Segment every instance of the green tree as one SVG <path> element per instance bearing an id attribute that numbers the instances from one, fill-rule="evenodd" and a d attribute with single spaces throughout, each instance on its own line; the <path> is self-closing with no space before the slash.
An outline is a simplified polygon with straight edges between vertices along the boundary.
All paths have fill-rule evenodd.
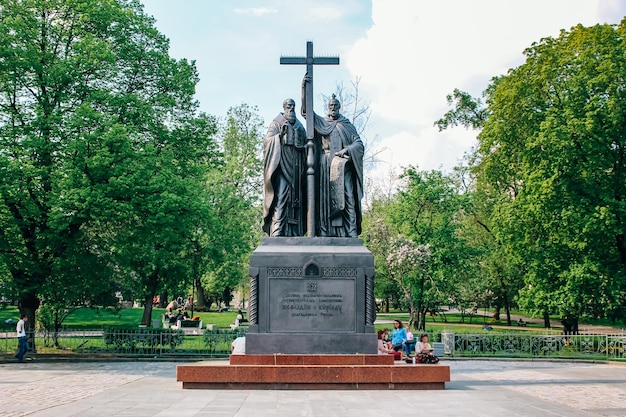
<path id="1" fill-rule="evenodd" d="M 418 314 L 416 327 L 421 330 L 425 329 L 426 317 L 427 312 L 438 309 L 442 305 L 449 303 L 457 283 L 469 280 L 472 272 L 473 256 L 469 246 L 464 243 L 458 233 L 465 215 L 464 206 L 464 196 L 458 193 L 452 177 L 445 175 L 439 171 L 419 171 L 414 168 L 408 168 L 404 174 L 406 185 L 399 193 L 398 206 L 391 213 L 394 224 L 398 225 L 401 234 L 409 238 L 417 245 L 428 245 L 432 253 L 428 273 L 421 276 L 415 288 L 415 295 Z"/>
<path id="2" fill-rule="evenodd" d="M 218 167 L 218 153 L 214 136 L 217 130 L 217 124 L 213 118 L 201 115 L 196 118 L 190 117 L 191 123 L 172 130 L 166 134 L 162 143 L 158 142 L 156 146 L 146 144 L 135 160 L 142 160 L 132 172 L 134 178 L 129 182 L 132 222 L 117 234 L 118 256 L 122 265 L 131 281 L 132 295 L 145 303 L 142 324 L 150 325 L 153 297 L 164 291 L 186 297 L 194 278 L 194 271 L 197 266 L 193 255 L 195 248 L 194 243 L 200 230 L 209 230 L 207 224 L 213 219 L 203 183 L 208 171 Z"/>
<path id="3" fill-rule="evenodd" d="M 471 299 L 461 298 L 466 304 L 486 306 L 494 308 L 493 320 L 500 320 L 500 314 L 501 308 L 505 310 L 507 324 L 512 325 L 511 310 L 518 292 L 523 285 L 523 270 L 521 262 L 515 251 L 499 238 L 500 227 L 500 217 L 494 209 L 501 206 L 498 201 L 509 200 L 508 194 L 489 188 L 485 189 L 485 184 L 479 183 L 477 187 L 473 178 L 469 190 L 464 194 L 465 198 L 464 210 L 465 214 L 463 224 L 459 232 L 463 240 L 472 253 L 472 265 L 474 277 L 481 277 L 472 283 L 473 291 L 463 291 L 467 295 L 471 295 Z M 470 281 L 464 281 L 465 285 Z M 468 175 L 475 178 L 473 174 Z"/>
<path id="4" fill-rule="evenodd" d="M 258 116 L 256 107 L 244 104 L 228 109 L 227 117 L 221 122 L 218 138 L 220 149 L 223 154 L 219 168 L 210 172 L 205 181 L 205 187 L 209 200 L 209 205 L 212 215 L 211 227 L 206 229 L 198 247 L 198 258 L 202 260 L 196 285 L 199 305 L 203 308 L 210 303 L 209 298 L 229 302 L 233 290 L 247 283 L 249 258 L 254 248 L 261 238 L 261 212 L 262 178 L 263 172 L 261 159 L 263 138 L 263 120 Z"/>
<path id="5" fill-rule="evenodd" d="M 489 116 L 479 136 L 477 178 L 487 187 L 503 191 L 494 211 L 499 227 L 498 238 L 514 251 L 524 268 L 525 284 L 519 299 L 523 307 L 538 312 L 557 311 L 573 331 L 577 331 L 577 320 L 581 315 L 623 317 L 626 303 L 626 243 L 624 239 L 626 211 L 626 42 L 626 19 L 619 25 L 577 26 L 555 38 L 546 38 L 526 49 L 527 62 L 492 82 L 487 101 Z"/>
<path id="6" fill-rule="evenodd" d="M 389 208 L 393 203 L 393 199 L 383 194 L 374 192 L 375 197 L 364 212 L 363 216 L 362 225 L 363 232 L 362 235 L 365 244 L 374 256 L 374 261 L 376 272 L 374 292 L 377 300 L 381 300 L 382 306 L 385 312 L 389 312 L 390 304 L 398 305 L 403 296 L 402 291 L 399 287 L 396 281 L 392 280 L 386 259 L 388 255 L 389 243 L 392 237 L 389 230 L 391 226 L 387 220 Z"/>
<path id="7" fill-rule="evenodd" d="M 524 272 L 520 259 L 513 248 L 499 236 L 501 221 L 500 210 L 496 207 L 502 207 L 511 201 L 511 195 L 517 195 L 520 184 L 518 170 L 512 170 L 503 165 L 495 163 L 492 167 L 498 167 L 498 180 L 494 182 L 476 181 L 481 153 L 474 152 L 465 156 L 465 162 L 455 168 L 456 179 L 460 192 L 468 196 L 467 213 L 467 221 L 464 228 L 464 236 L 478 254 L 475 260 L 479 263 L 481 279 L 471 286 L 475 289 L 456 294 L 462 311 L 481 302 L 494 307 L 494 320 L 500 320 L 500 310 L 504 307 L 507 318 L 507 324 L 511 326 L 511 310 L 513 301 L 522 287 L 522 276 Z M 481 130 L 489 119 L 490 111 L 480 98 L 474 98 L 468 93 L 455 88 L 453 93 L 447 96 L 447 102 L 453 108 L 434 124 L 441 130 L 460 125 L 468 129 Z M 483 96 L 487 96 L 497 87 L 499 79 L 495 78 Z M 551 327 L 546 309 L 544 315 L 546 327 Z"/>
<path id="8" fill-rule="evenodd" d="M 457 233 L 464 217 L 462 196 L 456 192 L 452 179 L 437 171 L 424 172 L 411 167 L 402 176 L 404 183 L 397 194 L 382 202 L 374 200 L 372 207 L 375 212 L 368 213 L 363 235 L 369 248 L 375 256 L 377 280 L 390 280 L 400 288 L 409 306 L 410 323 L 420 330 L 425 330 L 427 313 L 458 299 L 454 294 L 457 283 L 467 281 L 473 271 L 471 253 Z"/>
<path id="9" fill-rule="evenodd" d="M 10 273 L 10 285 L 19 293 L 20 309 L 28 314 L 30 326 L 42 298 L 52 303 L 66 295 L 68 303 L 98 298 L 113 278 L 122 286 L 132 271 L 141 272 L 133 277 L 141 280 L 155 270 L 160 274 L 167 268 L 157 262 L 181 251 L 180 239 L 171 236 L 186 234 L 172 219 L 185 216 L 191 184 L 184 181 L 194 149 L 206 150 L 207 131 L 197 126 L 196 104 L 192 99 L 197 76 L 193 63 L 168 57 L 168 40 L 156 31 L 153 19 L 145 15 L 138 1 L 106 0 L 97 2 L 81 0 L 6 0 L 0 7 L 0 221 L 0 258 Z M 132 263 L 152 257 L 156 262 L 139 267 Z M 159 253 L 156 242 L 165 236 Z"/>

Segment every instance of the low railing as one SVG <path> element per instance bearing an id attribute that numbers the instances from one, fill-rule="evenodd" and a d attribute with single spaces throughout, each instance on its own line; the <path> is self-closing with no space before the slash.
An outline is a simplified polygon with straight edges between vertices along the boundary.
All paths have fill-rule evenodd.
<path id="1" fill-rule="evenodd" d="M 236 337 L 245 335 L 246 329 L 235 329 L 205 330 L 202 336 L 185 336 L 182 331 L 166 332 L 141 329 L 131 330 L 62 331 L 56 335 L 39 331 L 35 335 L 35 344 L 38 353 L 64 353 L 82 356 L 96 356 L 100 355 L 167 358 L 165 357 L 189 357 L 224 358 L 229 356 L 231 343 Z M 431 334 L 431 342 L 440 341 L 444 343 L 446 356 L 459 357 L 558 358 L 608 360 L 626 360 L 626 333 L 616 334 L 595 334 L 573 335 L 516 333 L 464 334 L 445 331 Z M 0 333 L 0 353 L 14 354 L 17 348 L 17 340 L 14 332 Z"/>
<path id="2" fill-rule="evenodd" d="M 444 344 L 446 353 L 452 356 L 468 357 L 562 358 L 611 360 L 615 359 L 626 359 L 626 334 L 586 334 L 582 335 L 542 334 L 519 333 L 503 334 L 457 334 L 443 331 L 441 335 L 441 340 Z"/>
<path id="3" fill-rule="evenodd" d="M 245 330 L 205 330 L 203 334 L 198 336 L 186 336 L 182 330 L 174 331 L 157 331 L 147 328 L 135 330 L 122 329 L 118 330 L 112 329 L 93 331 L 64 331 L 53 334 L 45 332 L 36 332 L 34 336 L 35 348 L 38 353 L 64 353 L 81 356 L 100 356 L 98 355 L 145 357 L 197 357 L 224 358 L 229 356 L 232 341 L 236 338 L 245 334 Z M 0 352 L 9 353 L 15 352 L 17 348 L 17 340 L 14 332 L 0 333 Z M 31 347 L 33 337 L 31 333 L 29 340 Z"/>

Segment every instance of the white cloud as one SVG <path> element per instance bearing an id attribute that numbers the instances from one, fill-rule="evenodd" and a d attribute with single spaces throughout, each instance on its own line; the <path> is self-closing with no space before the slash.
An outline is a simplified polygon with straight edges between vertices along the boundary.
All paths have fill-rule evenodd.
<path id="1" fill-rule="evenodd" d="M 266 14 L 277 13 L 277 9 L 271 8 L 262 7 L 260 8 L 236 8 L 235 7 L 234 12 L 238 14 L 244 14 L 256 16 L 261 16 Z"/>
<path id="2" fill-rule="evenodd" d="M 626 3 L 622 0 L 605 0 L 598 3 L 598 13 L 600 17 L 604 20 L 606 19 L 612 23 L 618 23 L 613 20 L 615 16 L 626 16 Z M 603 21 L 600 23 L 604 23 Z"/>
<path id="3" fill-rule="evenodd" d="M 414 149 L 412 158 L 422 169 L 451 168 L 462 154 L 472 146 L 475 133 L 459 128 L 439 133 L 431 125 L 447 111 L 446 95 L 459 88 L 477 96 L 486 88 L 491 77 L 502 74 L 524 61 L 523 50 L 543 37 L 558 36 L 560 29 L 568 29 L 579 23 L 590 25 L 607 20 L 607 10 L 613 11 L 614 24 L 619 18 L 619 7 L 609 5 L 603 0 L 528 0 L 524 2 L 504 2 L 500 0 L 448 0 L 433 2 L 406 0 L 373 0 L 372 16 L 373 25 L 364 37 L 357 41 L 346 55 L 344 62 L 352 74 L 362 77 L 363 95 L 370 97 L 373 117 L 383 119 L 385 125 L 395 126 L 394 130 L 379 133 L 384 144 L 394 151 L 393 159 L 407 158 L 409 153 L 404 149 Z M 457 135 L 463 139 L 453 139 Z"/>
<path id="4" fill-rule="evenodd" d="M 385 162 L 375 169 L 385 171 L 388 165 L 398 167 L 417 166 L 423 170 L 435 170 L 445 167 L 449 168 L 455 166 L 463 157 L 464 153 L 473 146 L 476 132 L 463 129 L 453 132 L 447 132 L 439 133 L 435 127 L 428 126 L 418 130 L 402 130 L 384 137 L 378 145 L 378 149 L 385 149 L 376 157 Z"/>
<path id="5" fill-rule="evenodd" d="M 332 7 L 314 7 L 309 10 L 311 15 L 316 18 L 326 19 L 333 20 L 338 19 L 342 17 L 342 13 L 339 9 Z"/>

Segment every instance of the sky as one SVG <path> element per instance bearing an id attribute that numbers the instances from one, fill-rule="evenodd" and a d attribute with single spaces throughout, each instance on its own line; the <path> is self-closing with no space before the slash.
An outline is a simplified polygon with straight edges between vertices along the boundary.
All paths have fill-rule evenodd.
<path id="1" fill-rule="evenodd" d="M 270 0 L 143 0 L 145 12 L 155 18 L 157 29 L 170 39 L 170 54 L 173 58 L 195 60 L 200 78 L 196 95 L 202 111 L 223 118 L 230 107 L 245 103 L 255 106 L 267 126 L 282 109 L 282 101 L 288 97 L 294 98 L 299 107 L 304 66 L 279 65 L 280 56 L 305 56 L 307 41 L 313 41 L 315 56 L 340 56 L 340 66 L 315 66 L 314 71 L 315 112 L 325 114 L 322 95 L 329 96 L 340 82 L 347 86 L 359 76 L 359 94 L 369 101 L 372 114 L 364 136 L 370 153 L 377 153 L 379 162 L 368 173 L 369 177 L 384 176 L 410 165 L 426 170 L 438 169 L 448 173 L 476 143 L 477 132 L 459 127 L 438 132 L 434 124 L 449 108 L 445 97 L 457 88 L 479 97 L 494 77 L 524 63 L 523 50 L 544 37 L 556 37 L 562 29 L 568 30 L 577 24 L 618 23 L 626 16 L 626 1 L 620 0 L 348 0 L 336 1 Z"/>

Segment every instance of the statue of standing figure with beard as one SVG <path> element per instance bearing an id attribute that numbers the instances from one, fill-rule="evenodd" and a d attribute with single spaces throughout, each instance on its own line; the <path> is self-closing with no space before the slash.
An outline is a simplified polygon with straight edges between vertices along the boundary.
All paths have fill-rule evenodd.
<path id="1" fill-rule="evenodd" d="M 306 215 L 306 194 L 305 190 L 306 176 L 306 133 L 304 127 L 296 118 L 295 103 L 294 99 L 286 99 L 283 103 L 283 112 L 278 114 L 271 123 L 264 140 L 264 190 L 263 213 L 263 229 L 270 237 L 283 236 L 303 236 L 306 229 L 305 221 Z"/>
<path id="2" fill-rule="evenodd" d="M 330 237 L 345 237 L 356 238 L 361 232 L 362 211 L 361 202 L 363 195 L 363 164 L 364 146 L 355 127 L 347 118 L 340 114 L 341 104 L 333 93 L 328 103 L 328 114 L 325 118 L 315 114 L 312 109 L 306 109 L 306 84 L 311 82 L 311 78 L 307 73 L 304 78 L 302 86 L 302 113 L 305 118 L 314 118 L 316 170 L 318 176 L 316 185 L 319 189 L 317 201 L 317 236 Z"/>

